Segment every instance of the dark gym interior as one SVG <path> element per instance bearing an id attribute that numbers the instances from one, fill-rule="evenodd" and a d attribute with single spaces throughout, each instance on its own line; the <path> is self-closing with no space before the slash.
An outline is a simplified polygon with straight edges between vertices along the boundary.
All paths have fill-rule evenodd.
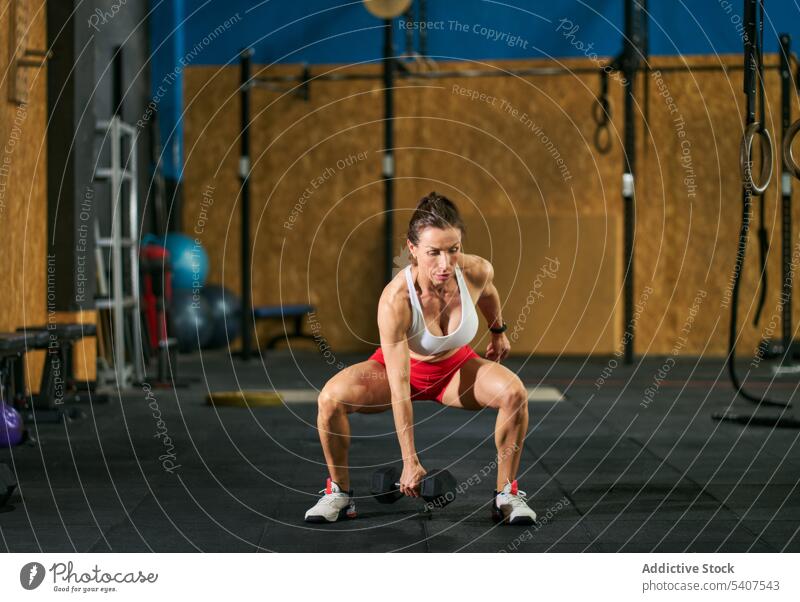
<path id="1" fill-rule="evenodd" d="M 800 306 L 792 289 L 800 251 L 800 10 L 793 0 L 684 3 L 618 0 L 495 3 L 485 0 L 231 1 L 0 0 L 0 86 L 0 276 L 7 284 L 0 316 L 0 550 L 8 552 L 800 552 L 800 419 L 798 412 Z M 466 345 L 481 357 L 459 366 L 462 385 L 475 365 L 474 412 L 413 396 L 413 382 L 369 359 L 379 348 L 389 357 L 388 324 L 406 315 L 420 316 L 431 340 L 455 340 L 449 316 L 467 317 L 468 304 L 431 310 L 429 294 L 469 293 L 474 285 L 478 328 Z M 431 286 L 408 238 L 410 221 L 431 194 L 456 205 L 464 227 L 426 227 L 459 238 L 457 278 Z M 483 392 L 503 380 L 526 392 L 513 415 L 525 415 L 508 469 L 495 405 Z M 358 365 L 385 376 L 386 412 L 370 412 L 356 406 L 378 385 L 351 385 Z M 419 354 L 410 337 L 400 343 L 411 371 L 445 366 L 447 350 Z M 349 423 L 349 472 L 332 464 L 330 446 L 346 437 L 325 418 Z M 392 285 L 413 296 L 415 273 L 421 300 L 386 318 Z M 409 460 L 399 425 L 410 407 L 416 458 Z M 417 461 L 429 472 L 416 497 L 403 495 Z M 492 266 L 482 285 L 466 266 Z M 332 491 L 333 473 L 349 475 L 349 486 Z M 311 512 L 330 501 L 340 514 Z"/>

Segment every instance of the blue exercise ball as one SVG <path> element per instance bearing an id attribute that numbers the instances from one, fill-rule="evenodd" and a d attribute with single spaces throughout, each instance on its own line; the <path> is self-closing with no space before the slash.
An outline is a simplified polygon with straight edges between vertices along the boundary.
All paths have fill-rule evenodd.
<path id="1" fill-rule="evenodd" d="M 22 442 L 23 436 L 23 419 L 19 412 L 11 406 L 5 404 L 5 402 L 0 401 L 0 448 L 5 447 L 12 447 L 17 445 Z"/>
<path id="2" fill-rule="evenodd" d="M 219 285 L 206 285 L 202 291 L 202 296 L 208 303 L 211 309 L 211 327 L 212 333 L 206 347 L 210 349 L 223 347 L 234 341 L 239 336 L 241 328 L 241 303 L 239 297 L 231 291 Z"/>
<path id="3" fill-rule="evenodd" d="M 201 348 L 206 346 L 213 333 L 211 306 L 201 294 L 186 289 L 174 291 L 169 311 L 169 325 L 170 333 L 178 340 L 178 350 L 183 353 L 198 351 Z"/>
<path id="4" fill-rule="evenodd" d="M 205 283 L 209 269 L 209 261 L 207 253 L 198 240 L 180 233 L 170 233 L 166 236 L 165 247 L 169 253 L 170 264 L 172 273 L 172 284 L 174 289 L 200 289 Z"/>

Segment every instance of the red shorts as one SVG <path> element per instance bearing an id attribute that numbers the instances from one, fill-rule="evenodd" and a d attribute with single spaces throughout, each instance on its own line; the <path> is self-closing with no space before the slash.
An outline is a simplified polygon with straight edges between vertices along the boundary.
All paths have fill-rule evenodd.
<path id="1" fill-rule="evenodd" d="M 410 380 L 411 400 L 433 400 L 441 403 L 444 392 L 456 372 L 462 367 L 465 362 L 474 357 L 480 357 L 469 345 L 465 345 L 451 356 L 436 362 L 428 362 L 410 358 Z M 385 359 L 380 347 L 367 359 L 377 361 L 385 366 Z"/>

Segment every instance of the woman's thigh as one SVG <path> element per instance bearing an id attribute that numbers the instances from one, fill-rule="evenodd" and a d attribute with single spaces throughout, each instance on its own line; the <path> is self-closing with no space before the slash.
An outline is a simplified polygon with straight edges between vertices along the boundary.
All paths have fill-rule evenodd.
<path id="1" fill-rule="evenodd" d="M 524 386 L 519 378 L 515 373 L 499 363 L 483 358 L 470 358 L 458 371 L 445 389 L 442 400 L 443 405 L 470 410 L 479 410 L 483 408 L 499 408 L 508 394 Z"/>
<path id="2" fill-rule="evenodd" d="M 328 395 L 343 405 L 348 413 L 377 413 L 391 409 L 391 393 L 384 365 L 374 360 L 366 360 L 343 369 L 330 379 L 323 388 L 320 395 Z"/>

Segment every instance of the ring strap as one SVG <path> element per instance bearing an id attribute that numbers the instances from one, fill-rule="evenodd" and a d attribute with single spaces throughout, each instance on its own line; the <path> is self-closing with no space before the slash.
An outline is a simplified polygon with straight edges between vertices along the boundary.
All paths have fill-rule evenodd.
<path id="1" fill-rule="evenodd" d="M 762 127 L 759 122 L 753 122 L 746 127 L 740 148 L 740 169 L 744 188 L 750 188 L 755 194 L 760 195 L 764 193 L 770 184 L 773 168 L 773 145 L 771 136 L 768 130 Z M 753 178 L 751 157 L 753 140 L 757 135 L 762 138 L 761 151 L 761 172 L 758 184 Z"/>

